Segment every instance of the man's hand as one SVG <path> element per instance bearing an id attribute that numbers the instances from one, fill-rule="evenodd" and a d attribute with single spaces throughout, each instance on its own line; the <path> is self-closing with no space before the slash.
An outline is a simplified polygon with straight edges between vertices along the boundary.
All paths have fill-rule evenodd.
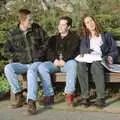
<path id="1" fill-rule="evenodd" d="M 57 59 L 55 59 L 53 63 L 54 63 L 54 65 L 58 67 L 59 65 L 59 60 Z"/>
<path id="2" fill-rule="evenodd" d="M 66 61 L 62 60 L 55 59 L 54 61 L 54 65 L 58 67 L 63 67 L 65 63 L 65 62 Z"/>
<path id="3" fill-rule="evenodd" d="M 63 67 L 65 63 L 65 61 L 63 60 L 59 60 L 59 67 Z"/>

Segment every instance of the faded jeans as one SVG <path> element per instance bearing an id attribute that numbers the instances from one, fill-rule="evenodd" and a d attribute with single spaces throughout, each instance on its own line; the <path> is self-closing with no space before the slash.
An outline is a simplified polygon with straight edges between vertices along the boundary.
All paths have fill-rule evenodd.
<path id="1" fill-rule="evenodd" d="M 75 60 L 71 60 L 67 61 L 62 69 L 60 69 L 53 64 L 52 62 L 48 61 L 45 62 L 39 65 L 38 70 L 41 76 L 41 78 L 43 82 L 43 86 L 44 94 L 45 92 L 46 96 L 49 96 L 53 94 L 54 95 L 52 86 L 51 81 L 51 76 L 50 74 L 58 72 L 66 72 L 67 76 L 66 74 L 66 84 L 64 92 L 67 94 L 71 94 L 75 91 L 76 75 L 77 64 Z"/>
<path id="2" fill-rule="evenodd" d="M 22 87 L 19 82 L 18 79 L 18 75 L 22 74 L 27 72 L 27 85 L 28 83 L 27 88 L 28 92 L 27 93 L 27 100 L 29 99 L 36 100 L 37 98 L 38 80 L 37 82 L 38 78 L 37 80 L 38 74 L 38 66 L 42 63 L 40 62 L 33 62 L 35 63 L 27 64 L 15 63 L 11 63 L 6 65 L 4 70 L 5 76 L 6 76 L 9 83 L 11 87 L 11 91 L 15 94 L 22 91 Z"/>

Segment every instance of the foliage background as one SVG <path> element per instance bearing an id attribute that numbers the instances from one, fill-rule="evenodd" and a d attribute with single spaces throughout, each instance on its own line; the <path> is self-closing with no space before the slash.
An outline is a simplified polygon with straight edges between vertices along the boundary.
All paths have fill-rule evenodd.
<path id="1" fill-rule="evenodd" d="M 81 24 L 81 18 L 84 13 L 89 13 L 95 15 L 96 17 L 99 21 L 105 31 L 109 31 L 113 33 L 113 35 L 116 40 L 120 40 L 120 0 L 1 0 L 0 3 L 0 72 L 3 73 L 3 69 L 5 64 L 7 64 L 7 61 L 5 57 L 4 56 L 5 53 L 3 51 L 4 45 L 7 39 L 7 34 L 10 29 L 14 27 L 17 23 L 17 14 L 19 9 L 24 7 L 29 9 L 33 12 L 34 16 L 33 16 L 35 21 L 37 22 L 47 31 L 48 35 L 51 35 L 56 33 L 57 31 L 57 27 L 58 21 L 60 16 L 64 15 L 68 15 L 72 17 L 73 21 L 73 25 L 72 29 L 76 30 L 79 32 L 81 28 L 80 26 Z M 6 81 L 5 80 L 3 76 L 3 74 L 1 74 L 0 81 L 0 86 L 2 86 L 3 82 L 2 80 Z M 60 7 L 61 4 L 61 6 L 63 5 L 65 7 Z M 0 89 L 1 91 L 1 87 Z"/>

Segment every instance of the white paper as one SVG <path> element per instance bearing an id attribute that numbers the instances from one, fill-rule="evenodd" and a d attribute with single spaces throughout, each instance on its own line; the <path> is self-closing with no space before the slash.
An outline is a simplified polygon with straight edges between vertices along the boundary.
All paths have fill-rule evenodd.
<path id="1" fill-rule="evenodd" d="M 81 55 L 79 55 L 76 57 L 75 58 L 76 61 L 81 62 L 91 63 L 95 61 L 101 61 L 102 59 L 100 55 L 88 54 L 84 54 L 83 58 Z"/>

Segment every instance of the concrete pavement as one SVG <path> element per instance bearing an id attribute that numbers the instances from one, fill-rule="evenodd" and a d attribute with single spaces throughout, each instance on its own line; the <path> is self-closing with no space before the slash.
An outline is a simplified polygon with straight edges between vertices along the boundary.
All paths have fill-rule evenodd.
<path id="1" fill-rule="evenodd" d="M 8 99 L 7 101 L 4 101 L 0 102 L 0 120 L 120 120 L 120 114 L 111 113 L 102 111 L 97 112 L 89 110 L 80 110 L 78 107 L 74 110 L 76 111 L 73 111 L 69 109 L 68 108 L 65 103 L 61 103 L 53 106 L 53 107 L 45 109 L 43 106 L 36 105 L 38 106 L 38 111 L 36 115 L 30 116 L 26 116 L 23 114 L 26 109 L 26 106 L 25 106 L 21 108 L 16 109 L 12 109 L 8 108 L 9 103 Z"/>
<path id="2" fill-rule="evenodd" d="M 32 119 L 39 120 L 75 120 L 73 119 L 78 120 L 120 120 L 120 96 L 115 96 L 111 98 L 108 98 L 107 101 L 107 106 L 103 109 L 98 109 L 92 106 L 87 108 L 82 107 L 78 103 L 74 109 L 68 107 L 64 100 L 64 96 L 62 100 L 55 101 L 56 104 L 48 108 L 44 108 L 44 106 L 40 105 L 37 102 L 37 114 L 33 116 L 26 116 L 24 115 L 24 111 L 26 111 L 27 106 L 21 107 L 23 108 L 14 109 L 8 108 L 10 102 L 11 101 L 7 100 L 0 101 L 0 120 L 34 120 Z"/>
<path id="3" fill-rule="evenodd" d="M 9 100 L 4 100 L 0 101 L 0 120 L 34 120 L 32 119 L 39 120 L 75 120 L 73 119 L 78 120 L 120 120 L 120 96 L 119 94 L 112 97 L 108 98 L 106 102 L 107 102 L 107 106 L 103 109 L 99 109 L 95 107 L 91 106 L 92 107 L 85 108 L 79 105 L 76 98 L 75 101 L 74 101 L 76 105 L 74 109 L 71 108 L 65 103 L 64 96 L 58 99 L 57 97 L 55 100 L 55 105 L 52 106 L 48 108 L 44 108 L 44 106 L 37 103 L 37 114 L 33 116 L 25 116 L 24 113 L 26 110 L 27 106 L 23 106 L 22 108 L 14 109 L 9 108 L 10 102 Z"/>

